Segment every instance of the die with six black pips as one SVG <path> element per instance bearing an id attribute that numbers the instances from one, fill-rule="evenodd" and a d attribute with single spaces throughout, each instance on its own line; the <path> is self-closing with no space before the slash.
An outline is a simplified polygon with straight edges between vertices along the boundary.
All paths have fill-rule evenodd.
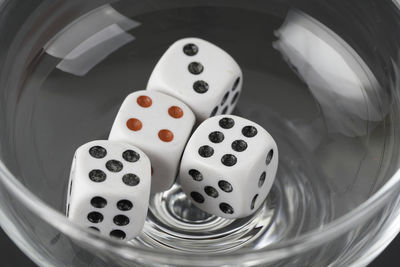
<path id="1" fill-rule="evenodd" d="M 71 170 L 67 204 L 67 216 L 71 221 L 100 233 L 123 240 L 128 240 L 138 235 L 143 227 L 147 212 L 150 192 L 151 176 L 150 160 L 141 150 L 134 146 L 122 143 L 110 141 L 93 141 L 78 148 L 75 154 Z"/>
<path id="2" fill-rule="evenodd" d="M 278 151 L 276 143 L 270 134 L 258 124 L 240 117 L 229 115 L 221 115 L 206 120 L 199 126 L 190 139 L 183 155 L 180 171 L 180 180 L 183 190 L 193 201 L 195 205 L 208 213 L 227 218 L 239 218 L 247 216 L 256 211 L 264 201 L 272 186 L 278 168 Z"/>

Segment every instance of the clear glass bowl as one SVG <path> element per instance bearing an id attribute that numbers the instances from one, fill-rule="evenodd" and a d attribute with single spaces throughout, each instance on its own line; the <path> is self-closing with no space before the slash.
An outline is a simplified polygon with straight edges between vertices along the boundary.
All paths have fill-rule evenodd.
<path id="1" fill-rule="evenodd" d="M 0 224 L 17 245 L 40 266 L 363 266 L 373 260 L 399 232 L 400 159 L 399 155 L 400 105 L 399 69 L 400 25 L 399 3 L 387 0 L 373 1 L 264 0 L 201 0 L 45 1 L 0 1 Z M 238 220 L 227 220 L 207 214 L 195 208 L 179 188 L 179 179 L 171 190 L 151 197 L 151 203 L 145 227 L 141 236 L 128 242 L 122 242 L 99 235 L 72 223 L 64 217 L 69 169 L 75 149 L 87 141 L 106 138 L 121 102 L 131 91 L 143 89 L 156 62 L 171 43 L 183 37 L 200 37 L 215 43 L 232 54 L 242 67 L 244 74 L 243 94 L 234 113 L 255 121 L 265 127 L 276 139 L 280 152 L 280 165 L 274 187 L 262 207 L 252 216 Z"/>

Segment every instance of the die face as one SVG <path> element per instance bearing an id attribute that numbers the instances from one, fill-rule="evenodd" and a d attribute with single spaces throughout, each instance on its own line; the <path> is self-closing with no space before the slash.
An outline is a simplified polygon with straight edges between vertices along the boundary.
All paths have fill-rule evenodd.
<path id="1" fill-rule="evenodd" d="M 275 142 L 267 142 L 264 147 L 260 152 L 253 166 L 249 170 L 246 177 L 250 177 L 247 183 L 242 182 L 241 187 L 243 190 L 242 204 L 243 216 L 247 216 L 251 214 L 259 208 L 264 202 L 273 185 L 277 171 L 278 165 L 278 159 L 279 157 Z"/>
<path id="2" fill-rule="evenodd" d="M 87 195 L 80 199 L 73 199 L 71 203 L 69 219 L 80 225 L 94 230 L 102 234 L 102 235 L 114 237 L 127 241 L 139 235 L 144 225 L 147 213 L 148 204 L 144 203 L 143 199 L 137 196 L 118 194 L 110 194 L 106 189 L 102 192 L 88 192 Z"/>
<path id="3" fill-rule="evenodd" d="M 150 162 L 148 158 L 141 150 L 128 144 L 106 141 L 94 141 L 80 147 L 75 154 L 71 172 L 69 196 L 67 202 L 67 217 L 71 220 L 82 226 L 94 229 L 104 235 L 111 236 L 125 240 L 129 240 L 139 234 L 144 224 L 147 213 L 150 191 L 151 177 Z"/>
<path id="4" fill-rule="evenodd" d="M 172 97 L 162 93 L 154 91 L 138 91 L 129 95 L 122 104 L 110 133 L 109 140 L 125 142 L 136 146 L 143 150 L 150 158 L 152 166 L 152 193 L 163 191 L 169 189 L 175 181 L 180 161 L 184 148 L 193 128 L 195 121 L 195 117 L 192 111 L 182 102 Z"/>
<path id="5" fill-rule="evenodd" d="M 193 134 L 188 143 L 186 150 L 191 150 L 195 157 L 195 161 L 201 161 L 209 167 L 226 172 L 232 171 L 234 172 L 246 170 L 253 166 L 255 159 L 263 157 L 266 149 L 273 149 L 277 150 L 276 144 L 271 135 L 261 126 L 249 120 L 237 116 L 229 115 L 220 115 L 207 120 L 200 125 Z"/>
<path id="6" fill-rule="evenodd" d="M 207 168 L 207 166 L 200 166 L 199 162 L 190 161 L 189 158 L 185 158 L 182 163 L 180 178 L 182 188 L 189 198 L 190 197 L 194 204 L 203 210 L 211 214 L 226 218 L 237 218 L 241 213 L 241 202 L 239 188 L 230 178 L 233 176 L 225 173 L 219 173 L 211 168 Z"/>
<path id="7" fill-rule="evenodd" d="M 230 55 L 220 48 L 209 42 L 196 38 L 187 38 L 178 41 L 171 46 L 162 57 L 156 66 L 149 80 L 147 89 L 159 91 L 166 93 L 175 97 L 186 103 L 193 111 L 200 122 L 210 117 L 221 114 L 230 114 L 234 109 L 238 101 L 241 91 L 243 80 L 242 72 L 239 66 L 236 62 Z"/>
<path id="8" fill-rule="evenodd" d="M 195 204 L 208 212 L 221 217 L 232 218 L 238 218 L 247 216 L 254 212 L 263 202 L 271 188 L 275 177 L 278 165 L 278 151 L 275 141 L 262 127 L 251 121 L 235 116 L 219 116 L 209 119 L 201 124 L 190 139 L 183 155 L 180 173 L 181 183 L 184 191 L 193 199 Z"/>

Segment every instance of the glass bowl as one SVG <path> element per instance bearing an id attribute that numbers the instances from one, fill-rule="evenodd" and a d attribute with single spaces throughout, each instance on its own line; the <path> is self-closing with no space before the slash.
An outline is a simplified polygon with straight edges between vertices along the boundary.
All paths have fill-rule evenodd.
<path id="1" fill-rule="evenodd" d="M 344 1 L 292 0 L 247 1 L 231 0 L 169 0 L 77 1 L 40 0 L 36 1 L 0 0 L 0 224 L 17 245 L 39 266 L 364 266 L 374 259 L 400 231 L 399 208 L 400 185 L 399 160 L 400 101 L 399 72 L 400 22 L 399 3 L 387 0 Z M 244 73 L 243 93 L 234 114 L 253 120 L 266 128 L 276 140 L 279 148 L 279 169 L 275 183 L 265 202 L 253 216 L 236 220 L 219 218 L 198 210 L 182 192 L 178 181 L 169 191 L 153 195 L 144 230 L 140 236 L 126 243 L 99 235 L 70 222 L 64 215 L 69 171 L 74 150 L 85 142 L 97 139 L 106 139 L 120 104 L 130 92 L 144 89 L 155 64 L 171 43 L 184 37 L 198 37 L 211 41 L 226 50 L 237 60 Z"/>

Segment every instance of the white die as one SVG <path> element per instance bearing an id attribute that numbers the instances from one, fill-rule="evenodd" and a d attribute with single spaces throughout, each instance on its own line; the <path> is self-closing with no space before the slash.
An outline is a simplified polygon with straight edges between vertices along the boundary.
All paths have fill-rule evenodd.
<path id="1" fill-rule="evenodd" d="M 152 183 L 151 192 L 153 193 L 167 190 L 172 186 L 176 179 L 182 154 L 195 122 L 195 117 L 192 111 L 182 102 L 172 97 L 162 93 L 153 91 L 138 91 L 129 95 L 123 103 L 116 118 L 108 140 L 127 142 L 140 148 L 149 156 L 152 166 Z"/>
<path id="2" fill-rule="evenodd" d="M 187 38 L 178 41 L 169 48 L 157 64 L 149 80 L 147 90 L 153 90 L 160 91 L 175 97 L 186 103 L 193 111 L 200 122 L 210 117 L 220 114 L 231 114 L 235 107 L 240 95 L 243 79 L 242 71 L 237 63 L 230 55 L 220 48 L 204 40 L 196 38 Z"/>
<path id="3" fill-rule="evenodd" d="M 247 216 L 255 212 L 265 200 L 273 184 L 278 166 L 278 151 L 276 143 L 269 133 L 258 124 L 236 116 L 229 115 L 210 118 L 201 124 L 190 139 L 184 153 L 180 170 L 180 179 L 183 190 L 192 199 L 194 204 L 208 213 L 227 218 L 239 218 Z"/>
<path id="4" fill-rule="evenodd" d="M 71 171 L 67 203 L 67 217 L 79 225 L 93 229 L 104 235 L 110 236 L 124 240 L 130 240 L 141 232 L 147 215 L 151 182 L 151 167 L 149 158 L 139 149 L 129 144 L 107 141 L 93 141 L 78 148 L 75 154 Z"/>

